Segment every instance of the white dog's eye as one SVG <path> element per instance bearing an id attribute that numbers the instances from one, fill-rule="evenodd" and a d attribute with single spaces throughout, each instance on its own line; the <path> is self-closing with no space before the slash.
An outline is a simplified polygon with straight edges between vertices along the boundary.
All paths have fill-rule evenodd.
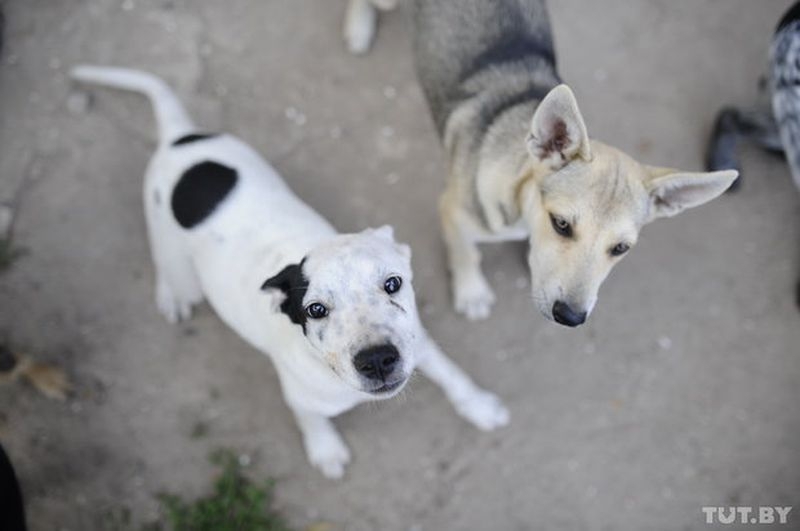
<path id="1" fill-rule="evenodd" d="M 609 252 L 613 256 L 620 256 L 626 253 L 630 249 L 630 245 L 626 243 L 619 243 L 612 247 Z"/>
<path id="2" fill-rule="evenodd" d="M 402 279 L 398 276 L 392 276 L 385 280 L 384 286 L 384 290 L 389 294 L 393 294 L 399 291 L 402 285 Z"/>
<path id="3" fill-rule="evenodd" d="M 310 303 L 305 309 L 305 312 L 308 317 L 312 319 L 320 319 L 325 317 L 328 315 L 328 311 L 327 307 L 320 303 Z"/>
<path id="4" fill-rule="evenodd" d="M 550 218 L 553 229 L 560 235 L 566 238 L 569 238 L 573 236 L 572 226 L 567 220 L 562 217 L 552 214 L 550 214 Z"/>

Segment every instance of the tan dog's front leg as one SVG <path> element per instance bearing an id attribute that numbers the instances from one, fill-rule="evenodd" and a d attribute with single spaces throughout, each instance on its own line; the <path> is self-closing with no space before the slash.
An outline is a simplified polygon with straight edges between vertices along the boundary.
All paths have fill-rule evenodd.
<path id="1" fill-rule="evenodd" d="M 470 236 L 468 227 L 459 219 L 463 214 L 458 206 L 454 206 L 447 196 L 447 191 L 440 202 L 440 213 L 442 222 L 443 232 L 448 254 L 448 264 L 450 268 L 455 310 L 471 320 L 485 319 L 489 316 L 495 297 L 489 285 L 480 268 L 480 254 L 475 238 Z"/>

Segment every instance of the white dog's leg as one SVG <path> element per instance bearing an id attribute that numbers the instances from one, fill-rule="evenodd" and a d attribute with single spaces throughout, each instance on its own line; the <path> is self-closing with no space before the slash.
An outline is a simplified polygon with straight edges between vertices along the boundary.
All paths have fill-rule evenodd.
<path id="1" fill-rule="evenodd" d="M 327 477 L 333 479 L 341 478 L 344 474 L 345 466 L 349 463 L 351 458 L 349 449 L 341 437 L 330 419 L 320 414 L 292 408 L 301 431 L 307 456 L 312 465 L 319 469 Z"/>
<path id="2" fill-rule="evenodd" d="M 377 14 L 376 7 L 368 0 L 349 0 L 345 17 L 344 28 L 344 37 L 349 51 L 354 54 L 362 54 L 368 51 L 374 38 L 377 26 Z"/>
<path id="3" fill-rule="evenodd" d="M 480 268 L 480 261 L 481 257 L 475 240 L 466 235 L 459 225 L 457 217 L 458 213 L 443 200 L 441 210 L 443 233 L 448 253 L 448 260 L 451 278 L 455 309 L 471 320 L 486 319 L 490 314 L 491 308 L 495 300 L 495 296 Z"/>
<path id="4" fill-rule="evenodd" d="M 510 418 L 510 414 L 499 397 L 478 387 L 463 370 L 458 367 L 451 359 L 444 354 L 435 342 L 426 335 L 421 341 L 422 357 L 418 366 L 425 375 L 441 387 L 448 398 L 460 415 L 482 430 L 489 431 L 508 424 Z"/>
<path id="5" fill-rule="evenodd" d="M 156 275 L 156 303 L 163 316 L 172 324 L 191 317 L 192 305 L 202 301 L 203 295 L 180 229 L 171 217 L 167 198 L 154 186 L 145 184 L 145 213 L 148 237 Z M 153 177 L 146 179 L 146 183 L 151 182 Z"/>

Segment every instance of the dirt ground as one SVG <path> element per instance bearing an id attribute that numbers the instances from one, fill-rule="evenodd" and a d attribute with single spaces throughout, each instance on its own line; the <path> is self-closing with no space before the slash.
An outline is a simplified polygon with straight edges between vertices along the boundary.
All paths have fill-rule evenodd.
<path id="1" fill-rule="evenodd" d="M 467 529 L 620 530 L 706 529 L 702 505 L 795 505 L 793 529 L 800 529 L 800 317 L 794 302 L 800 235 L 800 201 L 781 158 L 746 147 L 742 154 L 747 181 L 740 193 L 646 228 L 635 251 L 610 275 L 590 323 L 574 331 L 546 322 L 530 305 L 522 246 L 487 246 L 485 267 L 500 299 L 490 320 L 473 325 L 452 312 L 435 206 L 444 181 L 444 158 L 412 71 L 408 5 L 385 18 L 373 53 L 358 59 L 346 54 L 339 33 L 344 0 L 6 0 L 6 43 L 0 66 L 0 202 L 19 200 L 15 240 L 28 251 L 0 279 L 0 337 L 66 369 L 76 385 L 67 403 L 49 401 L 22 384 L 0 388 L 0 438 L 18 465 L 32 530 L 100 530 L 107 515 L 127 506 L 137 525 L 157 516 L 159 490 L 199 496 L 214 474 L 206 456 L 216 447 L 229 447 L 251 458 L 251 475 L 276 478 L 276 506 L 297 528 L 323 520 L 349 530 Z M 358 408 L 336 420 L 356 457 L 343 481 L 328 481 L 307 464 L 294 423 L 280 396 L 275 372 L 266 357 L 248 347 L 204 306 L 189 323 L 170 327 L 157 312 L 140 198 L 141 178 L 155 138 L 149 108 L 142 98 L 98 91 L 88 104 L 66 79 L 67 67 L 80 62 L 133 66 L 156 72 L 172 82 L 200 124 L 240 134 L 271 161 L 300 195 L 344 232 L 391 222 L 413 249 L 420 308 L 431 333 L 479 382 L 502 396 L 512 411 L 512 425 L 492 434 L 479 433 L 456 416 L 437 388 L 419 377 L 398 400 Z M 577 94 L 591 134 L 653 164 L 700 170 L 707 136 L 719 105 L 765 102 L 758 88 L 772 29 L 789 0 L 674 0 L 561 0 L 550 3 L 561 72 Z"/>

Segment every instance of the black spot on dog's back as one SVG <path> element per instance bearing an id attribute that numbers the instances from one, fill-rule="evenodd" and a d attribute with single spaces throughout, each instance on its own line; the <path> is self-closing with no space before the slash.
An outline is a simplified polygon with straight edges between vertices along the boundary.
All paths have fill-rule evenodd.
<path id="1" fill-rule="evenodd" d="M 236 170 L 212 161 L 205 161 L 189 168 L 181 177 L 172 192 L 171 205 L 174 217 L 181 226 L 188 229 L 197 225 L 207 218 L 228 195 L 234 187 L 238 178 Z"/>
<path id="2" fill-rule="evenodd" d="M 213 138 L 220 135 L 217 133 L 193 133 L 181 137 L 172 142 L 172 146 L 179 146 L 192 143 L 203 140 Z"/>

